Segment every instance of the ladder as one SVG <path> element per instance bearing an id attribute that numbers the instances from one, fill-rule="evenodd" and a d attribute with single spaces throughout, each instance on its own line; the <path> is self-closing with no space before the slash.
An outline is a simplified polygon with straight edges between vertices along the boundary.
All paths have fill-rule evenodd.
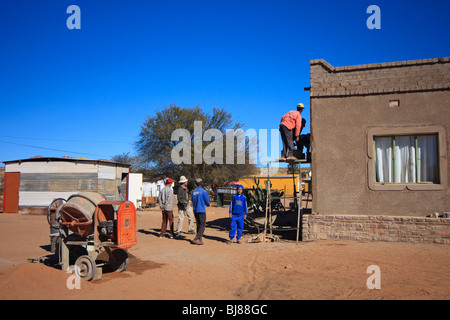
<path id="1" fill-rule="evenodd" d="M 297 210 L 297 216 L 296 237 L 296 241 L 297 243 L 302 240 L 302 223 L 303 213 L 302 200 L 303 192 L 301 186 L 301 163 L 307 163 L 307 159 L 296 159 L 290 158 L 286 159 L 282 158 L 274 161 L 267 161 L 267 186 L 266 207 L 265 211 L 264 234 L 264 239 L 266 239 L 267 231 L 267 227 L 271 228 L 270 229 L 270 235 L 272 232 L 271 205 L 273 198 L 271 194 L 270 171 L 270 163 L 288 163 L 292 165 L 294 171 L 293 172 L 292 178 L 294 186 L 294 202 L 296 206 Z M 297 187 L 295 184 L 295 164 L 298 164 L 298 178 Z M 270 222 L 269 226 L 267 225 L 268 219 Z"/>

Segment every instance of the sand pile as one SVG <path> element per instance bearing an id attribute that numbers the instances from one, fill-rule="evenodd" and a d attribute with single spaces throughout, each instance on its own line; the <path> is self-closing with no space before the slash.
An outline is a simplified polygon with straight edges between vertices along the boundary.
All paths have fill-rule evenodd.
<path id="1" fill-rule="evenodd" d="M 18 266 L 11 267 L 0 272 L 0 287 L 2 288 L 0 292 L 0 299 L 58 299 L 59 293 L 63 290 L 68 290 L 66 284 L 70 274 L 54 268 L 38 263 L 26 263 Z"/>

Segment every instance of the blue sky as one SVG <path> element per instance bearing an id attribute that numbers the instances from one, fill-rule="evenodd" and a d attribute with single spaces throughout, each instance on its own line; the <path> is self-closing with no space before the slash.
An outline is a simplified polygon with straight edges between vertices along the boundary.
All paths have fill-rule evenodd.
<path id="1" fill-rule="evenodd" d="M 137 1 L 93 1 L 73 0 L 43 1 L 3 0 L 0 4 L 0 161 L 21 159 L 37 155 L 58 157 L 64 155 L 97 159 L 134 151 L 133 145 L 146 118 L 172 103 L 183 107 L 200 105 L 209 112 L 214 107 L 224 108 L 233 114 L 235 120 L 245 123 L 247 128 L 277 130 L 281 116 L 302 101 L 306 107 L 304 114 L 309 123 L 309 93 L 303 89 L 309 86 L 309 60 L 322 58 L 338 66 L 450 56 L 450 1 L 360 0 L 325 1 L 281 0 Z M 81 8 L 81 30 L 68 30 L 66 8 L 73 3 Z M 381 8 L 381 30 L 368 30 L 366 8 L 373 3 Z"/>

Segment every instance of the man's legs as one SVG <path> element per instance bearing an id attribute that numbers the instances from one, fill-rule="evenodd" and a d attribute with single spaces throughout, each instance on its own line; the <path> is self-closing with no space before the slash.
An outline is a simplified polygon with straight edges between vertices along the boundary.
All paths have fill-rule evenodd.
<path id="1" fill-rule="evenodd" d="M 244 215 L 239 215 L 236 220 L 237 228 L 237 241 L 239 241 L 242 235 L 244 226 Z"/>
<path id="2" fill-rule="evenodd" d="M 195 215 L 197 226 L 197 233 L 195 239 L 194 237 L 194 242 L 198 242 L 202 243 L 202 237 L 205 229 L 206 221 L 206 213 L 195 213 Z"/>
<path id="3" fill-rule="evenodd" d="M 290 130 L 285 126 L 281 124 L 280 123 L 280 128 L 279 128 L 283 144 L 283 148 L 281 156 L 282 158 L 286 158 L 292 156 L 293 156 L 294 143 L 293 140 L 293 134 L 292 130 Z"/>
<path id="4" fill-rule="evenodd" d="M 163 237 L 167 230 L 167 223 L 169 223 L 169 226 L 171 234 L 171 239 L 174 233 L 173 213 L 173 211 L 168 211 L 162 210 L 162 221 L 161 232 L 160 237 Z"/>
<path id="5" fill-rule="evenodd" d="M 237 223 L 236 222 L 236 215 L 232 215 L 231 219 L 230 226 L 229 236 L 230 240 L 233 240 L 236 234 Z"/>
<path id="6" fill-rule="evenodd" d="M 178 235 L 181 234 L 181 231 L 183 227 L 184 220 L 184 216 L 186 211 L 181 209 L 178 209 L 178 217 L 177 230 L 176 232 Z"/>
<path id="7" fill-rule="evenodd" d="M 170 231 L 172 236 L 174 233 L 174 226 L 173 211 L 167 211 L 166 210 L 169 224 Z"/>
<path id="8" fill-rule="evenodd" d="M 163 210 L 162 210 L 162 217 L 161 234 L 162 234 L 166 233 L 167 225 L 167 211 Z"/>
<path id="9" fill-rule="evenodd" d="M 279 129 L 282 141 L 283 147 L 282 151 L 281 152 L 281 158 L 286 158 L 286 153 L 287 143 L 284 130 L 283 129 L 281 124 L 279 128 Z"/>
<path id="10" fill-rule="evenodd" d="M 186 209 L 186 213 L 188 217 L 189 226 L 188 229 L 188 233 L 194 233 L 194 223 L 195 219 L 193 213 L 192 207 L 191 207 L 188 205 Z"/>

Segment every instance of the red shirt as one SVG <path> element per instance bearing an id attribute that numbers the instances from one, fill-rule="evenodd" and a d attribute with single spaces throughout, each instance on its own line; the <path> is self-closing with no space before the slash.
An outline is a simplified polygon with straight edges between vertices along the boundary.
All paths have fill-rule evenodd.
<path id="1" fill-rule="evenodd" d="M 300 135 L 302 123 L 302 118 L 300 112 L 296 110 L 293 110 L 284 115 L 281 120 L 281 124 L 285 125 L 289 130 L 293 130 L 295 127 L 295 136 L 297 137 Z"/>

